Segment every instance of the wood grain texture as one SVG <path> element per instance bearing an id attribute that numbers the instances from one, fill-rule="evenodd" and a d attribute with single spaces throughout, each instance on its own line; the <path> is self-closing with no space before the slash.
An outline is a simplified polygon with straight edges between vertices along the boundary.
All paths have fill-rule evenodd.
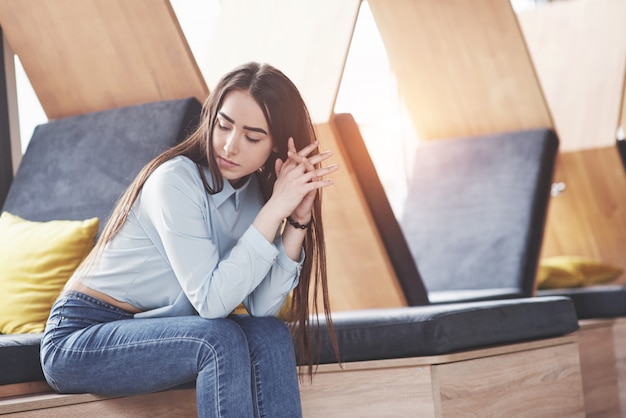
<path id="1" fill-rule="evenodd" d="M 113 398 L 100 397 L 88 394 L 80 395 L 62 395 L 54 394 L 30 396 L 26 401 L 18 399 L 14 403 L 13 414 L 7 401 L 0 401 L 0 414 L 16 418 L 84 418 L 90 416 L 101 418 L 156 418 L 187 417 L 192 418 L 197 416 L 195 389 L 181 389 L 129 397 Z"/>
<path id="2" fill-rule="evenodd" d="M 213 87 L 222 74 L 239 65 L 249 61 L 258 61 L 272 64 L 284 72 L 299 88 L 308 106 L 314 123 L 328 123 L 333 111 L 361 0 L 328 0 L 306 1 L 276 0 L 257 1 L 243 0 L 230 0 L 221 3 L 219 16 L 213 36 L 209 41 L 206 53 L 211 57 L 210 64 L 202 70 L 209 86 Z"/>
<path id="3" fill-rule="evenodd" d="M 561 141 L 561 150 L 567 151 L 612 145 L 618 124 L 626 59 L 626 27 L 623 23 L 626 15 L 626 3 L 622 0 L 572 0 L 553 2 L 518 13 L 518 18 Z"/>
<path id="4" fill-rule="evenodd" d="M 372 418 L 379 417 L 411 417 L 418 416 L 426 418 L 436 416 L 433 400 L 434 395 L 432 386 L 429 365 L 424 367 L 378 368 L 327 373 L 321 372 L 315 376 L 312 384 L 307 380 L 302 381 L 300 387 L 303 406 L 303 416 L 307 418 L 346 417 Z"/>
<path id="5" fill-rule="evenodd" d="M 525 417 L 584 416 L 584 407 L 577 338 L 574 334 L 563 337 L 475 350 L 446 355 L 351 363 L 320 366 L 312 384 L 304 382 L 300 385 L 306 416 L 382 416 L 403 417 L 516 416 Z M 395 393 L 380 399 L 379 390 L 387 394 L 388 386 Z M 362 389 L 365 396 L 358 395 Z"/>
<path id="6" fill-rule="evenodd" d="M 451 0 L 447 1 L 433 0 L 368 0 L 369 5 L 378 27 L 401 93 L 420 139 L 432 139 L 496 133 L 538 127 L 552 127 L 552 121 L 515 15 L 509 2 L 498 0 Z"/>
<path id="7" fill-rule="evenodd" d="M 345 157 L 344 147 L 349 146 L 349 138 L 341 138 L 331 122 L 330 124 L 316 124 L 316 130 L 321 143 L 320 150 L 333 149 L 334 155 L 327 165 L 337 163 L 342 168 L 331 176 L 336 184 L 323 190 L 323 218 L 326 242 L 330 297 L 333 311 L 341 311 L 361 309 L 405 306 L 407 304 L 386 251 L 357 181 L 352 168 Z"/>
<path id="8" fill-rule="evenodd" d="M 622 251 L 626 246 L 626 177 L 616 146 L 559 153 L 554 176 L 554 182 L 564 182 L 566 191 L 550 200 L 541 257 L 560 255 L 574 255 L 591 257 L 619 266 L 626 270 L 626 260 Z M 626 283 L 626 279 L 623 275 L 617 282 Z"/>
<path id="9" fill-rule="evenodd" d="M 618 385 L 620 397 L 620 408 L 622 416 L 626 416 L 626 318 L 615 318 L 613 331 L 614 337 L 614 348 L 616 359 L 616 368 L 618 380 Z"/>
<path id="10" fill-rule="evenodd" d="M 43 380 L 41 381 L 36 381 L 21 383 L 10 384 L 0 385 L 0 399 L 8 397 L 18 396 L 28 394 L 42 393 L 49 392 L 53 389 Z"/>
<path id="11" fill-rule="evenodd" d="M 474 416 L 479 417 L 492 416 L 513 417 L 585 417 L 580 364 L 578 354 L 578 344 L 571 344 L 471 360 L 437 366 L 433 373 L 438 381 L 442 403 L 442 417 Z"/>
<path id="12" fill-rule="evenodd" d="M 0 22 L 10 45 L 19 58 L 48 118 L 53 119 L 134 104 L 193 96 L 203 102 L 208 92 L 207 87 L 195 62 L 169 2 L 165 0 L 60 0 L 41 2 L 28 2 L 0 0 Z"/>
<path id="13" fill-rule="evenodd" d="M 581 328 L 579 334 L 579 346 L 586 417 L 599 417 L 620 416 L 620 407 L 617 368 L 613 327 L 615 321 L 611 319 L 594 321 L 581 321 Z"/>

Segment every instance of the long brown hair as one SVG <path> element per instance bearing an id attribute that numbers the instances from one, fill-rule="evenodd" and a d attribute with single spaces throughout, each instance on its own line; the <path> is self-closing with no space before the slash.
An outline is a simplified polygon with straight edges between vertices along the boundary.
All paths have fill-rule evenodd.
<path id="1" fill-rule="evenodd" d="M 213 150 L 213 133 L 218 113 L 227 94 L 235 90 L 248 91 L 261 108 L 267 121 L 275 149 L 258 173 L 265 202 L 271 195 L 276 177 L 274 168 L 276 159 L 286 160 L 288 138 L 292 137 L 298 150 L 313 142 L 316 136 L 307 108 L 296 86 L 279 70 L 269 65 L 252 62 L 241 66 L 224 75 L 204 103 L 200 123 L 193 133 L 181 143 L 167 150 L 155 158 L 143 168 L 119 200 L 96 245 L 83 267 L 92 263 L 104 251 L 104 247 L 122 227 L 147 178 L 163 163 L 177 156 L 183 155 L 194 161 L 207 193 L 214 194 L 222 190 L 224 183 Z M 319 293 L 321 289 L 325 319 L 330 332 L 333 347 L 337 353 L 337 347 L 332 330 L 327 280 L 326 258 L 321 208 L 321 194 L 318 193 L 313 206 L 311 227 L 307 231 L 304 243 L 305 258 L 300 274 L 299 283 L 293 293 L 289 323 L 295 341 L 300 364 L 307 364 L 310 375 L 314 361 L 312 338 L 309 320 L 311 314 L 316 319 L 319 312 L 318 305 Z M 202 167 L 208 167 L 212 177 L 212 186 L 206 179 Z"/>

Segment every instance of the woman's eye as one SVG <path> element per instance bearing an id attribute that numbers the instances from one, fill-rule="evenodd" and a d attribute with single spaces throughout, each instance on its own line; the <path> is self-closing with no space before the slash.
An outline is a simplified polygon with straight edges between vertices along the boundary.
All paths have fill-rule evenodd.
<path id="1" fill-rule="evenodd" d="M 226 131 L 230 129 L 230 128 L 224 125 L 223 124 L 218 122 L 218 129 L 223 130 L 221 131 Z"/>
<path id="2" fill-rule="evenodd" d="M 260 142 L 260 139 L 253 138 L 248 136 L 246 136 L 247 140 L 248 140 L 253 143 L 257 143 Z"/>

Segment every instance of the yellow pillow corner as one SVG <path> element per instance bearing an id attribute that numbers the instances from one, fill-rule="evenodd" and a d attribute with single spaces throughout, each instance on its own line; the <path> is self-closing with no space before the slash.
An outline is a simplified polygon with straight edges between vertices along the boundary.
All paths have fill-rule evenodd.
<path id="1" fill-rule="evenodd" d="M 579 256 L 554 256 L 541 259 L 538 268 L 537 280 L 539 289 L 550 289 L 567 288 L 589 286 L 611 282 L 619 277 L 623 272 L 623 268 L 602 261 L 587 257 Z"/>
<path id="2" fill-rule="evenodd" d="M 52 304 L 73 272 L 92 249 L 99 226 L 98 217 L 80 221 L 58 220 L 44 222 L 30 221 L 4 211 L 0 216 L 0 333 L 5 334 L 36 333 L 43 331 Z"/>
<path id="3" fill-rule="evenodd" d="M 285 302 L 278 313 L 277 312 L 276 317 L 286 322 L 290 322 L 290 314 L 293 296 L 291 292 L 287 296 Z M 244 304 L 240 303 L 232 313 L 233 314 L 249 314 Z"/>

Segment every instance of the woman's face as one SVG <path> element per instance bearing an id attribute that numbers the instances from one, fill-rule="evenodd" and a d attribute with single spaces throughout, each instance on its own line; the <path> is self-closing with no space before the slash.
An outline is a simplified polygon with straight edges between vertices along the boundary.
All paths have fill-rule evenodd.
<path id="1" fill-rule="evenodd" d="M 213 134 L 213 147 L 221 175 L 235 187 L 240 185 L 240 181 L 263 166 L 273 149 L 273 143 L 265 117 L 260 107 L 247 91 L 235 90 L 226 95 L 218 112 Z"/>

